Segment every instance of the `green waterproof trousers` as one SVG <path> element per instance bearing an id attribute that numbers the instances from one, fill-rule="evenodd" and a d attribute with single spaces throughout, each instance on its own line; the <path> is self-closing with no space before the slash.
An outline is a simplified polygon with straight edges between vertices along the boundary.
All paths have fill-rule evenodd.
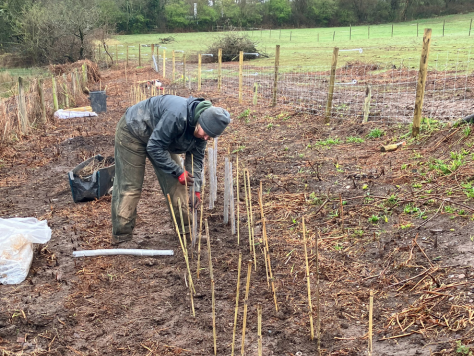
<path id="1" fill-rule="evenodd" d="M 125 241 L 131 240 L 136 221 L 137 211 L 137 207 L 141 194 L 145 171 L 145 162 L 148 155 L 146 149 L 146 144 L 133 136 L 130 132 L 126 124 L 125 116 L 123 116 L 118 123 L 115 136 L 115 175 L 113 187 L 112 202 L 112 243 L 115 244 Z M 178 205 L 178 197 L 181 202 L 183 218 L 186 232 L 189 232 L 187 209 L 185 204 L 186 200 L 186 187 L 180 184 L 178 180 L 170 175 L 165 173 L 153 165 L 154 170 L 168 205 L 167 194 L 169 194 L 173 205 L 174 213 L 180 227 L 180 217 Z M 171 158 L 180 165 L 182 165 L 179 155 L 175 154 L 171 154 Z"/>

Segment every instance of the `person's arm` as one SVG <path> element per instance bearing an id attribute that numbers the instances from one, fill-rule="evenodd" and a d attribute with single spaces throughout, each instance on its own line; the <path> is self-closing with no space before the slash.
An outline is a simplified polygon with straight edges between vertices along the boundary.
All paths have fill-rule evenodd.
<path id="1" fill-rule="evenodd" d="M 193 160 L 194 167 L 193 173 L 194 171 L 194 186 L 195 192 L 201 192 L 202 180 L 202 172 L 205 152 L 207 141 L 198 139 L 200 140 L 196 140 L 196 143 L 192 151 L 186 153 L 185 163 L 185 167 L 188 172 L 192 172 L 191 167 L 191 161 Z"/>
<path id="2" fill-rule="evenodd" d="M 177 178 L 184 173 L 184 169 L 177 164 L 171 157 L 168 149 L 171 143 L 183 132 L 185 125 L 184 121 L 177 118 L 175 114 L 168 111 L 163 114 L 163 115 L 154 129 L 152 134 L 149 139 L 147 146 L 147 152 L 154 165 L 166 173 L 170 174 L 174 177 Z"/>

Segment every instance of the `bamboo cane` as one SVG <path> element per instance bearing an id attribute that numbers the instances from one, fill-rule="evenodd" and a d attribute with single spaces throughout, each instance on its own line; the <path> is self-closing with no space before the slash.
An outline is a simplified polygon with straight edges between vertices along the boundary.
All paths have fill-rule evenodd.
<path id="1" fill-rule="evenodd" d="M 267 261 L 270 278 L 272 289 L 273 294 L 274 298 L 274 302 L 276 311 L 278 312 L 278 306 L 275 287 L 274 282 L 271 265 L 270 253 L 268 247 L 268 240 L 267 243 L 267 257 L 268 261 Z M 267 239 L 266 234 L 265 235 L 265 239 Z"/>
<path id="2" fill-rule="evenodd" d="M 252 260 L 248 260 L 248 268 L 247 279 L 245 296 L 244 303 L 244 309 L 243 320 L 242 333 L 241 354 L 241 356 L 244 356 L 245 352 L 245 338 L 246 328 L 247 318 L 248 302 L 248 298 L 250 286 L 250 282 L 252 266 Z"/>
<path id="3" fill-rule="evenodd" d="M 205 219 L 205 223 L 207 242 L 208 249 L 209 263 L 209 269 L 211 281 L 212 297 L 212 308 L 213 330 L 214 348 L 214 352 L 215 356 L 217 352 L 217 342 L 216 327 L 215 306 L 215 296 L 214 279 L 213 274 L 212 259 L 210 241 L 209 229 L 208 225 L 208 221 L 209 220 Z"/>
<path id="4" fill-rule="evenodd" d="M 194 249 L 196 238 L 196 236 L 194 236 L 194 226 L 195 222 L 194 215 L 195 206 L 194 208 L 195 194 L 195 187 L 193 183 L 192 192 L 192 196 L 191 198 L 193 203 L 192 206 L 192 229 L 190 229 L 192 238 L 192 246 Z M 191 160 L 192 166 L 191 170 L 192 172 L 192 176 L 194 176 L 194 163 L 193 154 L 191 154 Z"/>
<path id="5" fill-rule="evenodd" d="M 265 244 L 266 238 L 266 223 L 265 218 L 262 218 L 262 227 L 263 245 L 264 254 L 265 264 L 266 275 L 268 288 L 270 288 L 270 282 L 268 266 L 267 255 L 267 248 Z"/>
<path id="6" fill-rule="evenodd" d="M 308 261 L 307 246 L 305 229 L 305 225 L 304 218 L 303 216 L 302 221 L 303 234 L 304 246 L 305 255 L 306 267 L 307 291 L 308 291 L 308 306 L 309 312 L 311 340 L 315 339 L 314 338 L 313 318 L 312 313 L 311 289 L 310 282 L 309 263 Z"/>
<path id="7" fill-rule="evenodd" d="M 190 237 L 192 234 L 192 230 L 190 214 L 189 203 L 188 185 L 188 182 L 187 177 L 186 175 L 185 182 L 185 196 L 187 204 L 186 205 L 188 217 L 188 228 L 190 233 Z M 192 244 L 192 239 L 190 241 Z M 186 240 L 186 235 L 185 238 Z"/>
<path id="8" fill-rule="evenodd" d="M 212 309 L 213 329 L 214 349 L 214 355 L 218 354 L 217 353 L 217 344 L 216 325 L 215 305 L 215 283 L 214 279 L 211 279 L 212 297 Z"/>
<path id="9" fill-rule="evenodd" d="M 207 242 L 208 251 L 209 261 L 209 268 L 210 278 L 213 279 L 213 275 L 212 258 L 211 253 L 210 238 L 208 226 L 208 221 L 209 220 L 205 219 L 205 223 Z"/>
<path id="10" fill-rule="evenodd" d="M 258 332 L 257 330 L 258 336 L 258 356 L 262 356 L 262 307 L 260 303 L 257 307 L 258 325 Z"/>
<path id="11" fill-rule="evenodd" d="M 238 154 L 237 152 L 236 161 L 236 172 L 237 200 L 237 240 L 239 246 L 240 244 L 240 205 L 239 186 L 239 167 Z"/>
<path id="12" fill-rule="evenodd" d="M 343 207 L 342 194 L 340 194 L 340 209 L 341 223 L 341 227 L 343 233 L 344 231 L 344 216 Z"/>
<path id="13" fill-rule="evenodd" d="M 244 168 L 243 173 L 244 179 L 243 177 L 244 182 L 245 200 L 246 204 L 247 220 L 248 229 L 249 235 L 249 244 L 250 252 L 252 252 L 252 237 L 251 230 L 250 215 L 249 210 L 247 185 L 246 174 L 246 168 L 245 170 Z"/>
<path id="14" fill-rule="evenodd" d="M 253 251 L 255 271 L 257 270 L 256 250 L 255 245 L 254 226 L 254 222 L 252 204 L 252 198 L 250 184 L 250 175 L 248 169 L 246 169 L 247 175 L 247 183 L 249 199 L 249 205 L 251 224 L 251 231 Z"/>
<path id="15" fill-rule="evenodd" d="M 372 354 L 373 348 L 372 339 L 373 329 L 372 331 L 373 325 L 373 290 L 370 290 L 369 310 L 369 326 L 368 341 L 368 352 L 369 356 L 373 355 Z"/>
<path id="16" fill-rule="evenodd" d="M 236 301 L 234 317 L 233 331 L 233 335 L 231 351 L 231 356 L 234 356 L 235 340 L 237 325 L 238 310 L 239 298 L 240 283 L 241 269 L 242 254 L 243 253 L 239 252 L 238 269 L 237 283 L 236 292 Z"/>
<path id="17" fill-rule="evenodd" d="M 200 226 L 198 242 L 198 247 L 197 268 L 197 276 L 199 279 L 200 275 L 200 265 L 201 245 L 202 227 L 204 206 L 201 202 L 200 222 Z M 204 180 L 202 180 L 201 195 L 201 201 L 205 200 L 204 199 L 204 191 L 205 187 Z M 203 177 L 205 176 L 205 172 L 204 170 L 205 165 L 203 165 L 202 176 Z"/>
<path id="18" fill-rule="evenodd" d="M 181 222 L 183 238 L 185 248 L 187 249 L 187 246 L 186 235 L 184 221 L 182 211 L 181 202 L 179 196 L 178 198 L 178 206 Z"/>
<path id="19" fill-rule="evenodd" d="M 191 271 L 189 266 L 189 262 L 186 249 L 181 238 L 178 225 L 176 219 L 173 208 L 172 207 L 171 199 L 169 194 L 167 194 L 168 201 L 170 205 L 172 215 L 175 227 L 180 243 L 182 249 L 186 264 L 188 272 L 189 284 L 190 291 L 191 305 L 192 309 L 193 317 L 195 317 L 195 313 L 193 297 L 193 293 L 195 293 L 194 286 L 192 278 Z"/>
<path id="20" fill-rule="evenodd" d="M 267 283 L 269 289 L 270 287 L 268 270 L 267 257 L 267 245 L 265 235 L 266 237 L 266 223 L 263 210 L 263 191 L 262 182 L 260 181 L 259 202 L 261 214 L 262 226 L 262 234 L 264 246 L 263 247 L 264 255 L 265 269 L 266 271 Z"/>
<path id="21" fill-rule="evenodd" d="M 316 255 L 315 263 L 316 265 L 316 292 L 317 314 L 317 323 L 316 327 L 317 331 L 317 344 L 318 356 L 321 356 L 321 342 L 320 344 L 321 336 L 321 330 L 320 307 L 320 297 L 319 274 L 319 249 L 318 244 L 320 236 L 319 233 L 319 229 L 316 235 L 315 249 Z"/>

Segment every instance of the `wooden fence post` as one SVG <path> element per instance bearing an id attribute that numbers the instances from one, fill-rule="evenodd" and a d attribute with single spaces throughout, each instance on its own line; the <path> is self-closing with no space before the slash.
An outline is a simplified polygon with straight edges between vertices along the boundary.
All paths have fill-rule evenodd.
<path id="1" fill-rule="evenodd" d="M 162 74 L 164 79 L 166 75 L 166 51 L 167 50 L 163 49 L 163 69 Z"/>
<path id="2" fill-rule="evenodd" d="M 239 104 L 242 103 L 242 95 L 243 77 L 243 51 L 240 51 L 239 54 Z"/>
<path id="3" fill-rule="evenodd" d="M 80 90 L 82 89 L 81 81 L 82 83 L 81 75 L 77 70 L 77 68 L 75 72 L 76 82 L 76 89 L 77 87 L 79 91 Z"/>
<path id="4" fill-rule="evenodd" d="M 149 45 L 151 46 L 151 54 L 152 58 L 151 58 L 153 61 L 153 57 L 155 53 L 154 54 L 155 50 L 154 52 L 155 48 L 155 45 L 153 44 Z M 158 62 L 158 58 L 156 58 L 157 64 Z"/>
<path id="5" fill-rule="evenodd" d="M 319 33 L 317 33 L 317 42 L 319 42 L 319 37 L 320 39 L 319 34 Z"/>
<path id="6" fill-rule="evenodd" d="M 201 90 L 201 80 L 202 60 L 202 56 L 200 52 L 198 55 L 198 78 L 197 89 L 198 91 Z"/>
<path id="7" fill-rule="evenodd" d="M 183 87 L 187 86 L 186 85 L 186 56 L 184 52 L 183 54 L 182 60 L 183 62 Z"/>
<path id="8" fill-rule="evenodd" d="M 117 66 L 118 64 L 118 45 L 115 45 L 115 59 Z"/>
<path id="9" fill-rule="evenodd" d="M 277 99 L 278 79 L 279 64 L 280 54 L 280 45 L 276 45 L 275 61 L 274 76 L 274 80 L 272 100 L 272 105 L 276 107 Z"/>
<path id="10" fill-rule="evenodd" d="M 82 78 L 83 86 L 82 84 L 81 88 L 86 86 L 87 84 L 87 65 L 84 63 L 82 66 Z"/>
<path id="11" fill-rule="evenodd" d="M 469 32 L 469 37 L 471 34 L 471 32 L 473 19 L 471 17 Z"/>
<path id="12" fill-rule="evenodd" d="M 292 39 L 292 31 L 290 31 L 290 43 Z"/>
<path id="13" fill-rule="evenodd" d="M 218 51 L 218 90 L 220 91 L 222 88 L 222 48 L 219 48 Z"/>
<path id="14" fill-rule="evenodd" d="M 257 105 L 258 101 L 258 84 L 256 81 L 254 84 L 254 90 L 253 101 L 253 105 Z"/>
<path id="15" fill-rule="evenodd" d="M 391 36 L 393 39 L 394 26 L 392 23 Z"/>
<path id="16" fill-rule="evenodd" d="M 335 47 L 333 51 L 330 79 L 328 97 L 327 105 L 326 110 L 325 122 L 328 123 L 330 122 L 331 113 L 332 109 L 332 104 L 334 89 L 335 80 L 335 76 L 337 64 L 339 48 Z"/>
<path id="17" fill-rule="evenodd" d="M 54 109 L 56 112 L 59 108 L 57 94 L 57 89 L 56 82 L 54 76 L 52 76 L 52 89 L 53 101 Z"/>
<path id="18" fill-rule="evenodd" d="M 349 38 L 351 41 L 352 31 L 352 27 L 350 23 L 350 38 Z"/>
<path id="19" fill-rule="evenodd" d="M 335 41 L 335 30 L 333 33 L 333 41 Z"/>
<path id="20" fill-rule="evenodd" d="M 42 124 L 46 122 L 46 111 L 44 95 L 43 86 L 43 79 L 39 79 L 37 84 L 37 88 L 39 96 L 39 102 L 41 110 L 40 123 L 42 123 Z"/>
<path id="21" fill-rule="evenodd" d="M 370 111 L 371 92 L 371 86 L 367 84 L 366 91 L 365 95 L 366 94 L 365 98 L 364 103 L 363 123 L 366 123 L 368 120 L 368 118 Z"/>
<path id="22" fill-rule="evenodd" d="M 140 68 L 141 66 L 141 44 L 138 44 L 138 48 L 139 50 L 138 55 L 138 59 L 139 63 L 138 64 Z"/>
<path id="23" fill-rule="evenodd" d="M 67 85 L 67 77 L 65 73 L 63 75 L 64 84 L 63 82 L 64 101 L 63 103 L 65 107 L 65 108 L 69 108 L 69 95 Z"/>
<path id="24" fill-rule="evenodd" d="M 175 79 L 175 52 L 176 51 L 172 50 L 172 80 L 174 83 Z"/>
<path id="25" fill-rule="evenodd" d="M 419 133 L 421 124 L 422 109 L 423 105 L 424 95 L 427 73 L 428 60 L 432 31 L 431 29 L 424 29 L 423 45 L 422 52 L 420 60 L 420 66 L 416 91 L 416 97 L 412 130 L 412 137 L 416 137 Z"/>
<path id="26" fill-rule="evenodd" d="M 126 48 L 126 65 L 128 68 L 129 64 L 129 47 L 127 43 Z"/>
<path id="27" fill-rule="evenodd" d="M 19 76 L 18 80 L 19 90 L 18 101 L 19 115 L 22 133 L 27 134 L 28 132 L 28 127 L 29 125 L 27 115 L 25 96 L 24 91 L 23 82 L 23 78 Z"/>
<path id="28" fill-rule="evenodd" d="M 75 71 L 71 72 L 71 76 L 72 92 L 73 98 L 77 97 L 76 96 L 77 89 L 76 87 L 75 72 L 73 72 Z"/>

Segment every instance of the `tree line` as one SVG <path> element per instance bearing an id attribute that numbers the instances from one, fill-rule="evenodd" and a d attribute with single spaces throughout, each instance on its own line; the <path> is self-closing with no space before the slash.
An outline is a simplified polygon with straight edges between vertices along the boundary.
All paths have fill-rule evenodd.
<path id="1" fill-rule="evenodd" d="M 90 56 L 92 49 L 91 40 L 103 40 L 111 33 L 135 34 L 155 32 L 208 31 L 218 28 L 254 28 L 321 27 L 366 24 L 374 24 L 415 19 L 470 11 L 474 11 L 474 1 L 470 0 L 0 0 L 0 50 L 15 51 L 19 53 L 32 64 L 53 63 L 72 61 Z"/>

